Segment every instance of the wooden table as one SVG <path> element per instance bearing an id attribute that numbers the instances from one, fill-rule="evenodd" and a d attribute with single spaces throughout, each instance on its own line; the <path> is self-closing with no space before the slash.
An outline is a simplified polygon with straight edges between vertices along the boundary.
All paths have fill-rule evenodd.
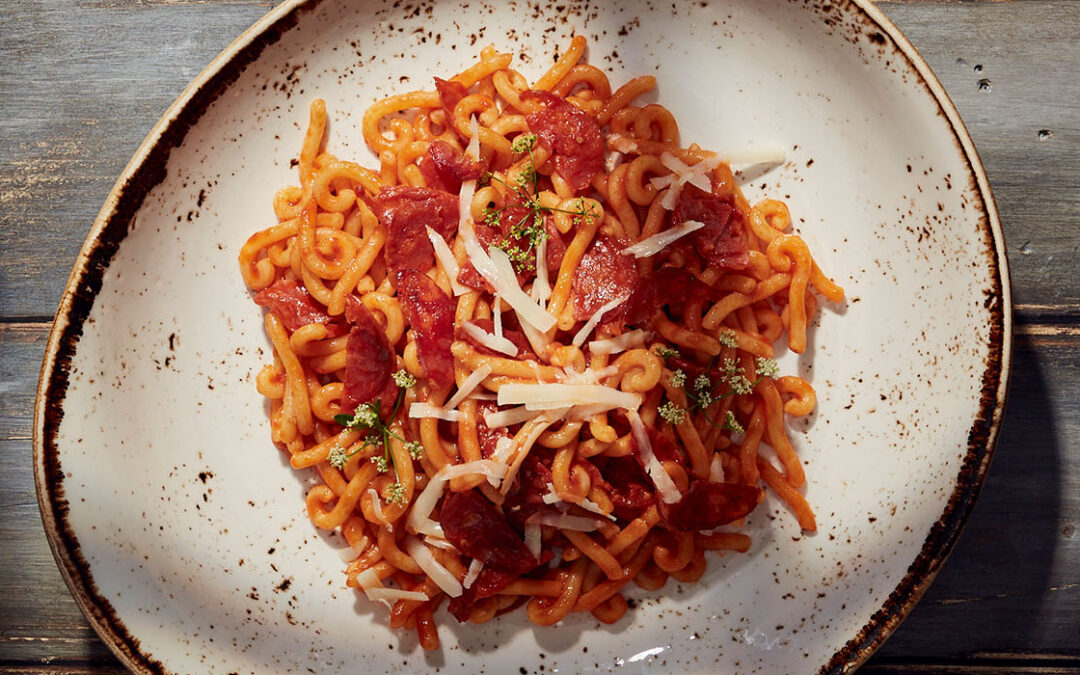
<path id="1" fill-rule="evenodd" d="M 879 3 L 927 58 L 960 110 L 986 165 L 1008 242 L 1016 315 L 1016 348 L 1009 407 L 992 469 L 974 513 L 950 560 L 914 612 L 861 672 L 1080 673 L 1080 470 L 1071 460 L 1080 460 L 1080 149 L 1080 1 L 1036 0 L 950 2 L 901 0 Z M 38 371 L 51 321 L 77 252 L 111 185 L 154 122 L 184 87 L 223 47 L 276 3 L 247 0 L 8 0 L 0 26 L 0 477 L 0 673 L 120 673 L 124 670 L 88 626 L 61 580 L 40 524 L 31 468 L 31 416 Z"/>

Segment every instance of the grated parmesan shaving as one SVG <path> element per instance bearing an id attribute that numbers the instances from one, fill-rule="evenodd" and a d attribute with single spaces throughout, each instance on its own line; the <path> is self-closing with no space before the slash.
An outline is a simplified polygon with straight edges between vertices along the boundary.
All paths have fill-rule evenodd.
<path id="1" fill-rule="evenodd" d="M 669 504 L 680 501 L 682 496 L 675 484 L 654 454 L 648 434 L 641 419 L 636 410 L 627 413 L 633 435 L 640 451 L 646 472 L 656 486 L 662 500 Z"/>
<path id="2" fill-rule="evenodd" d="M 451 597 L 458 597 L 464 592 L 461 583 L 449 570 L 437 561 L 429 548 L 423 543 L 412 537 L 408 537 L 405 541 L 405 549 L 425 574 L 444 592 Z"/>
<path id="3" fill-rule="evenodd" d="M 426 226 L 428 236 L 433 246 L 436 257 L 444 272 L 448 278 L 454 295 L 459 296 L 472 290 L 458 282 L 459 267 L 453 253 L 443 237 L 433 230 L 430 226 Z"/>
<path id="4" fill-rule="evenodd" d="M 656 234 L 622 250 L 621 255 L 632 255 L 637 258 L 651 257 L 679 239 L 703 227 L 703 222 L 692 220 L 687 220 L 677 226 Z"/>
<path id="5" fill-rule="evenodd" d="M 499 388 L 497 401 L 499 405 L 524 404 L 528 410 L 552 409 L 558 407 L 571 407 L 575 405 L 589 405 L 609 403 L 613 406 L 635 411 L 641 405 L 641 395 L 622 391 L 601 385 L 549 383 L 537 384 L 505 384 Z"/>
<path id="6" fill-rule="evenodd" d="M 480 147 L 479 142 L 479 137 L 478 133 L 479 127 L 476 115 L 470 115 L 470 121 L 469 126 L 471 138 L 466 147 L 465 152 L 466 156 L 475 161 L 479 161 L 480 157 L 479 152 Z"/>
<path id="7" fill-rule="evenodd" d="M 485 476 L 494 487 L 498 487 L 501 480 L 507 473 L 508 467 L 503 463 L 490 459 L 472 461 L 454 465 L 446 465 L 438 473 L 447 480 L 463 476 L 468 476 L 479 474 Z"/>
<path id="8" fill-rule="evenodd" d="M 389 606 L 399 600 L 427 602 L 430 598 L 425 594 L 418 591 L 408 591 L 392 588 L 379 587 L 365 590 L 365 593 L 369 599 L 383 602 Z"/>
<path id="9" fill-rule="evenodd" d="M 710 467 L 710 471 L 709 480 L 713 482 L 722 483 L 725 481 L 725 475 L 722 462 L 719 454 L 714 454 Z"/>
<path id="10" fill-rule="evenodd" d="M 603 315 L 625 302 L 631 296 L 627 295 L 620 298 L 613 299 L 600 307 L 589 319 L 573 338 L 572 343 L 575 347 L 580 347 L 600 322 L 602 319 Z"/>
<path id="11" fill-rule="evenodd" d="M 524 539 L 526 547 L 535 558 L 539 559 L 541 551 L 541 534 L 540 523 L 535 520 L 531 519 L 525 523 L 524 532 Z"/>
<path id="12" fill-rule="evenodd" d="M 464 322 L 462 326 L 463 331 L 482 345 L 507 356 L 516 357 L 518 353 L 518 347 L 513 342 L 506 338 L 498 335 L 494 335 L 485 331 L 481 328 L 472 322 Z"/>
<path id="13" fill-rule="evenodd" d="M 478 387 L 483 380 L 490 375 L 493 369 L 491 365 L 487 363 L 483 363 L 464 380 L 456 393 L 443 407 L 446 410 L 453 410 Z M 473 324 L 464 324 L 468 326 Z"/>
<path id="14" fill-rule="evenodd" d="M 444 537 L 442 528 L 440 524 L 430 519 L 430 515 L 443 493 L 446 479 L 437 472 L 414 500 L 406 524 L 407 529 L 416 532 L 438 537 Z"/>
<path id="15" fill-rule="evenodd" d="M 377 519 L 387 524 L 388 530 L 393 531 L 393 524 L 389 524 L 383 513 L 381 499 L 376 490 L 372 488 L 368 488 L 367 493 L 371 501 L 372 509 Z"/>
<path id="16" fill-rule="evenodd" d="M 478 577 L 484 566 L 484 563 L 478 559 L 473 559 L 463 580 L 462 584 L 465 589 L 469 589 Z"/>
<path id="17" fill-rule="evenodd" d="M 608 339 L 591 341 L 588 346 L 591 353 L 596 354 L 615 354 L 644 345 L 651 334 L 641 329 L 637 329 L 622 335 Z"/>
<path id="18" fill-rule="evenodd" d="M 450 410 L 427 403 L 417 402 L 410 405 L 409 414 L 409 418 L 435 418 L 450 422 L 458 422 L 461 414 L 455 410 Z"/>
<path id="19" fill-rule="evenodd" d="M 490 428 L 495 428 L 504 427 L 524 422 L 538 415 L 538 411 L 529 410 L 523 406 L 513 408 L 502 411 L 485 411 L 484 416 L 485 424 Z"/>
<path id="20" fill-rule="evenodd" d="M 585 532 L 595 531 L 600 528 L 601 522 L 594 518 L 569 515 L 564 513 L 560 513 L 548 511 L 543 511 L 531 517 L 530 521 L 560 529 Z"/>

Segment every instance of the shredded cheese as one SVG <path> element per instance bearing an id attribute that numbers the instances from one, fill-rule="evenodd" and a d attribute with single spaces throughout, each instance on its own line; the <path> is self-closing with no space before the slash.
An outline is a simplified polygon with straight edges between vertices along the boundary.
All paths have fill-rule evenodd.
<path id="1" fill-rule="evenodd" d="M 627 413 L 633 435 L 643 459 L 645 470 L 656 487 L 662 501 L 669 504 L 680 501 L 682 496 L 677 487 L 653 452 L 650 439 L 642 421 L 636 410 Z"/>
<path id="2" fill-rule="evenodd" d="M 445 410 L 453 410 L 478 387 L 483 380 L 490 375 L 493 369 L 491 365 L 487 363 L 483 363 L 464 380 L 456 393 L 443 407 Z M 473 325 L 467 323 L 466 326 Z"/>
<path id="3" fill-rule="evenodd" d="M 551 294 L 551 287 L 549 281 L 549 276 L 547 266 L 547 250 L 548 238 L 544 236 L 536 247 L 536 274 L 531 291 L 532 291 L 532 297 L 539 303 L 541 307 L 546 307 L 546 302 Z"/>
<path id="4" fill-rule="evenodd" d="M 527 410 L 541 410 L 582 405 L 591 405 L 609 403 L 613 406 L 635 411 L 641 404 L 640 394 L 625 392 L 602 385 L 551 383 L 539 383 L 537 384 L 504 384 L 499 388 L 497 401 L 499 405 L 524 404 Z"/>
<path id="5" fill-rule="evenodd" d="M 451 551 L 458 552 L 457 548 L 446 540 L 442 538 L 436 537 L 429 535 L 425 535 L 424 542 L 429 545 L 438 548 Z"/>
<path id="6" fill-rule="evenodd" d="M 410 405 L 409 414 L 409 418 L 435 418 L 450 422 L 455 422 L 459 421 L 460 415 L 459 411 L 445 409 L 445 408 L 422 402 L 415 402 Z"/>
<path id="7" fill-rule="evenodd" d="M 539 415 L 538 411 L 529 410 L 523 406 L 521 406 L 502 411 L 485 411 L 484 416 L 485 424 L 490 428 L 499 428 L 521 423 Z"/>
<path id="8" fill-rule="evenodd" d="M 641 329 L 637 329 L 622 335 L 608 339 L 591 341 L 588 346 L 589 350 L 592 354 L 615 354 L 644 345 L 644 344 L 651 334 Z"/>
<path id="9" fill-rule="evenodd" d="M 600 307 L 589 319 L 573 338 L 572 343 L 575 347 L 580 347 L 600 322 L 606 313 L 625 302 L 631 296 L 627 295 L 622 297 L 611 300 Z"/>
<path id="10" fill-rule="evenodd" d="M 635 141 L 619 134 L 610 134 L 608 137 L 608 145 L 613 149 L 621 153 L 638 153 L 638 147 Z"/>
<path id="11" fill-rule="evenodd" d="M 383 587 L 382 583 L 373 567 L 369 567 L 356 576 L 357 584 L 366 592 L 368 590 Z"/>
<path id="12" fill-rule="evenodd" d="M 458 597 L 464 592 L 461 583 L 449 570 L 437 561 L 429 548 L 423 543 L 412 537 L 408 537 L 405 541 L 405 549 L 417 564 L 438 587 L 450 597 Z"/>
<path id="13" fill-rule="evenodd" d="M 462 324 L 462 330 L 480 344 L 493 350 L 511 357 L 516 357 L 518 353 L 518 347 L 513 342 L 506 338 L 498 335 L 494 335 L 485 331 L 474 323 L 466 322 Z"/>
<path id="14" fill-rule="evenodd" d="M 502 315 L 503 310 L 499 296 L 495 294 L 491 305 L 493 316 L 493 334 L 499 338 L 504 338 Z"/>
<path id="15" fill-rule="evenodd" d="M 713 482 L 722 483 L 725 481 L 725 474 L 722 462 L 719 454 L 715 454 L 710 465 L 710 471 L 709 480 Z"/>
<path id="16" fill-rule="evenodd" d="M 478 120 L 476 115 L 470 115 L 470 122 L 469 126 L 470 132 L 470 140 L 466 147 L 465 152 L 466 156 L 475 161 L 479 161 L 480 157 L 479 152 L 480 147 L 478 130 L 479 130 Z"/>
<path id="17" fill-rule="evenodd" d="M 440 473 L 436 473 L 429 481 L 422 492 L 415 498 L 406 523 L 407 529 L 413 532 L 426 534 L 438 537 L 444 537 L 442 528 L 440 524 L 430 519 L 430 515 L 443 493 L 446 480 Z"/>
<path id="18" fill-rule="evenodd" d="M 599 529 L 601 523 L 594 518 L 568 515 L 568 514 L 549 511 L 543 511 L 531 517 L 530 521 L 560 529 L 585 532 L 594 531 Z"/>
<path id="19" fill-rule="evenodd" d="M 473 461 L 455 465 L 446 465 L 439 473 L 445 479 L 451 479 L 462 476 L 469 476 L 477 474 L 484 475 L 493 486 L 498 487 L 501 480 L 507 473 L 508 468 L 505 464 L 490 459 Z"/>
<path id="20" fill-rule="evenodd" d="M 492 455 L 492 459 L 498 462 L 505 464 L 509 459 L 513 451 L 514 445 L 512 439 L 508 437 L 501 437 L 496 442 L 496 447 L 495 451 Z"/>
<path id="21" fill-rule="evenodd" d="M 459 221 L 458 225 L 459 231 L 463 236 L 466 244 L 466 250 L 468 253 L 469 234 L 475 240 L 475 234 L 471 222 L 471 203 L 475 194 L 476 186 L 476 180 L 463 181 L 459 193 Z"/>
<path id="22" fill-rule="evenodd" d="M 463 580 L 462 584 L 465 589 L 469 589 L 478 577 L 484 566 L 484 563 L 478 559 L 473 559 Z"/>
<path id="23" fill-rule="evenodd" d="M 781 144 L 773 142 L 720 154 L 719 156 L 724 163 L 749 165 L 758 164 L 778 164 L 785 161 L 785 150 Z"/>
<path id="24" fill-rule="evenodd" d="M 525 523 L 524 532 L 524 539 L 526 547 L 535 558 L 539 559 L 541 551 L 541 534 L 540 523 L 531 519 Z"/>
<path id="25" fill-rule="evenodd" d="M 461 295 L 472 290 L 458 282 L 459 267 L 453 253 L 443 237 L 433 230 L 430 226 L 426 226 L 427 234 L 433 246 L 436 257 L 450 283 L 455 296 Z"/>
<path id="26" fill-rule="evenodd" d="M 392 524 L 389 524 L 383 513 L 382 508 L 381 498 L 375 489 L 371 488 L 367 488 L 367 493 L 370 499 L 373 512 L 377 519 L 378 520 L 387 523 L 388 529 L 392 531 L 393 527 Z"/>
<path id="27" fill-rule="evenodd" d="M 523 319 L 540 332 L 547 331 L 555 326 L 556 320 L 554 316 L 541 307 L 524 292 L 518 284 L 517 277 L 510 260 L 505 252 L 497 248 L 491 248 L 488 253 L 495 270 L 495 280 L 485 278 L 501 296 L 519 315 Z"/>
<path id="28" fill-rule="evenodd" d="M 365 590 L 365 593 L 369 599 L 383 602 L 389 606 L 399 600 L 407 600 L 425 602 L 431 599 L 425 594 L 418 591 L 406 591 L 394 588 L 379 587 Z"/>
<path id="29" fill-rule="evenodd" d="M 652 257 L 668 246 L 684 236 L 704 227 L 704 222 L 688 220 L 676 226 L 652 236 L 622 250 L 621 255 L 632 255 L 636 258 Z"/>

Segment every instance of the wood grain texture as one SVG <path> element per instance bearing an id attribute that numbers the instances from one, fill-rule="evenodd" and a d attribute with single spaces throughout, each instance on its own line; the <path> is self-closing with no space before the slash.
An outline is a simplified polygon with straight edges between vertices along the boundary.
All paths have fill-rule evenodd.
<path id="1" fill-rule="evenodd" d="M 980 500 L 950 560 L 914 612 L 862 673 L 1080 673 L 1080 471 L 1080 279 L 1076 258 L 1080 239 L 1080 96 L 1078 92 L 1080 1 L 948 2 L 923 0 L 879 3 L 929 61 L 961 112 L 984 161 L 997 198 L 1007 238 L 1019 324 L 1010 401 L 996 457 Z M 114 180 L 158 117 L 207 62 L 275 3 L 192 0 L 9 0 L 0 30 L 0 448 L 0 672 L 51 673 L 124 673 L 87 625 L 59 576 L 40 525 L 29 455 L 32 403 L 48 326 L 78 249 Z"/>

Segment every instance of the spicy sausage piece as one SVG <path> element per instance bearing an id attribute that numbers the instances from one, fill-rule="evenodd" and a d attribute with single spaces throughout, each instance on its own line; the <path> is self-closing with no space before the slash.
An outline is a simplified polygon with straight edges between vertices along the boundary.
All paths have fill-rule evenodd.
<path id="1" fill-rule="evenodd" d="M 705 260 L 708 266 L 721 270 L 743 270 L 749 266 L 749 257 L 744 235 L 744 228 L 741 216 L 735 209 L 730 196 L 720 197 L 689 185 L 681 191 L 672 215 L 673 226 L 677 226 L 688 220 L 703 222 L 704 226 L 691 234 L 681 246 L 690 247 Z"/>
<path id="2" fill-rule="evenodd" d="M 600 127 L 594 118 L 560 97 L 545 91 L 528 90 L 522 93 L 521 100 L 534 100 L 542 105 L 540 109 L 526 116 L 529 128 L 552 147 L 554 167 L 575 192 L 581 192 L 589 187 L 592 176 L 604 168 L 604 144 Z"/>
<path id="3" fill-rule="evenodd" d="M 346 344 L 346 362 L 341 405 L 343 410 L 351 412 L 360 404 L 369 402 L 383 394 L 390 382 L 394 359 L 393 351 L 385 332 L 364 304 L 353 294 L 346 297 L 346 318 L 352 326 Z"/>
<path id="4" fill-rule="evenodd" d="M 455 232 L 458 221 L 458 197 L 439 190 L 409 186 L 384 186 L 371 201 L 371 208 L 388 232 L 385 247 L 385 259 L 388 270 L 394 275 L 410 270 L 427 272 L 435 263 L 434 250 L 426 230 L 427 225 L 446 239 Z"/>
<path id="5" fill-rule="evenodd" d="M 284 326 L 290 333 L 305 325 L 315 323 L 327 326 L 327 338 L 337 337 L 344 334 L 348 328 L 338 320 L 332 319 L 326 312 L 322 305 L 315 300 L 304 287 L 289 279 L 281 278 L 255 295 L 254 300 L 256 304 L 267 307 L 280 319 Z"/>
<path id="6" fill-rule="evenodd" d="M 409 270 L 400 274 L 397 288 L 399 301 L 416 337 L 418 356 L 431 386 L 437 389 L 448 387 L 454 382 L 454 360 L 451 350 L 454 334 L 455 303 L 442 290 L 438 285 L 423 273 Z"/>
<path id="7" fill-rule="evenodd" d="M 573 308 L 575 320 L 588 320 L 605 304 L 618 298 L 624 298 L 631 294 L 638 284 L 638 273 L 633 257 L 621 254 L 622 246 L 614 239 L 605 235 L 599 235 L 592 243 L 582 258 L 574 275 L 572 286 L 574 301 Z M 605 314 L 609 321 L 614 317 L 622 317 L 626 303 Z"/>
<path id="8" fill-rule="evenodd" d="M 698 480 L 691 483 L 690 487 L 679 502 L 669 505 L 659 501 L 660 513 L 670 528 L 681 531 L 693 531 L 710 530 L 746 516 L 757 506 L 762 491 L 759 487 L 729 483 L 721 483 L 705 480 Z"/>

